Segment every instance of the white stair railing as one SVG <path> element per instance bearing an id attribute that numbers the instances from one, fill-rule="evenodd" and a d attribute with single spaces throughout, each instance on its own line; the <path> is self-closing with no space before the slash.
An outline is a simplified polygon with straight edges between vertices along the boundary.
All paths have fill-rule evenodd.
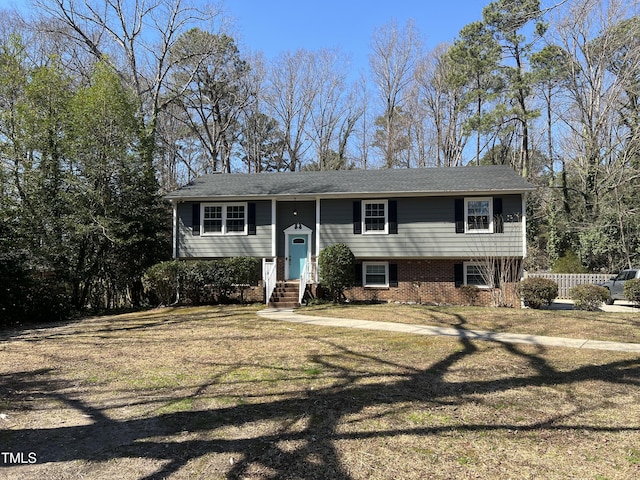
<path id="1" fill-rule="evenodd" d="M 277 262 L 275 257 L 271 262 L 266 261 L 266 258 L 263 262 L 263 270 L 265 277 L 264 279 L 265 283 L 265 304 L 269 304 L 271 297 L 276 286 L 277 280 Z"/>
<path id="2" fill-rule="evenodd" d="M 299 296 L 298 303 L 301 304 L 306 290 L 306 287 L 310 280 L 310 263 L 308 260 L 304 260 L 303 268 L 301 272 L 299 288 Z"/>

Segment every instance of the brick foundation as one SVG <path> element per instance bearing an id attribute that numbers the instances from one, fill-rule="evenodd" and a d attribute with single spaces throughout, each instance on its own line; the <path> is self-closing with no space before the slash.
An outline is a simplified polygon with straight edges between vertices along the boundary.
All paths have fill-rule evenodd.
<path id="1" fill-rule="evenodd" d="M 389 263 L 397 264 L 398 274 L 398 286 L 382 288 L 366 287 L 355 287 L 344 291 L 348 301 L 394 302 L 411 303 L 433 305 L 470 305 L 469 298 L 464 294 L 464 290 L 455 286 L 455 265 L 461 263 L 461 260 L 434 260 L 394 260 Z M 516 283 L 511 283 L 505 289 L 507 298 L 502 301 L 508 306 L 520 307 L 520 300 L 515 291 Z M 474 305 L 489 306 L 493 304 L 492 292 L 486 289 L 481 289 Z M 279 280 L 284 278 L 284 258 L 277 258 L 277 275 Z M 315 295 L 317 286 L 313 286 L 310 291 Z"/>
<path id="2" fill-rule="evenodd" d="M 355 287 L 347 290 L 345 294 L 350 301 L 414 302 L 419 304 L 442 305 L 469 305 L 469 300 L 461 288 L 456 288 L 454 265 L 461 260 L 398 260 L 392 262 L 398 265 L 398 286 L 385 288 Z M 481 290 L 474 304 L 488 306 L 493 304 L 492 293 L 488 290 Z M 515 285 L 511 283 L 505 304 L 518 307 L 520 303 L 514 289 Z"/>

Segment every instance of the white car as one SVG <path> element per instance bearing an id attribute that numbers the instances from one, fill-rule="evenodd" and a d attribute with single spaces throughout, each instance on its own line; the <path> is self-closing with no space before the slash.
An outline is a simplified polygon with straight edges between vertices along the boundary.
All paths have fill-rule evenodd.
<path id="1" fill-rule="evenodd" d="M 627 300 L 624 294 L 624 285 L 627 280 L 636 279 L 640 279 L 640 268 L 625 269 L 617 275 L 612 277 L 607 281 L 601 284 L 600 285 L 608 289 L 610 294 L 609 299 L 605 302 L 609 305 L 613 304 L 615 300 Z"/>

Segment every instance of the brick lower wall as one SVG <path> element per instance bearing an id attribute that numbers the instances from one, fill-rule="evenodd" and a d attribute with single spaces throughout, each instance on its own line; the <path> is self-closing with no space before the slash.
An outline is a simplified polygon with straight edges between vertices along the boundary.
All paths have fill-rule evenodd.
<path id="1" fill-rule="evenodd" d="M 265 301 L 264 296 L 265 296 L 264 287 L 264 283 L 261 279 L 257 286 L 251 286 L 245 289 L 244 294 L 245 302 L 250 303 L 262 303 Z M 240 298 L 239 297 L 239 293 L 236 293 L 236 297 Z"/>
<path id="2" fill-rule="evenodd" d="M 455 287 L 455 274 L 454 265 L 461 260 L 399 260 L 392 262 L 398 264 L 398 287 L 380 288 L 356 287 L 347 290 L 345 294 L 350 301 L 412 302 L 423 304 L 439 305 L 443 304 L 458 305 L 469 305 L 469 300 L 461 289 Z M 493 301 L 491 292 L 487 290 L 481 290 L 475 302 L 476 305 L 492 305 Z M 515 293 L 513 283 L 507 289 L 506 305 L 519 306 L 520 302 Z"/>

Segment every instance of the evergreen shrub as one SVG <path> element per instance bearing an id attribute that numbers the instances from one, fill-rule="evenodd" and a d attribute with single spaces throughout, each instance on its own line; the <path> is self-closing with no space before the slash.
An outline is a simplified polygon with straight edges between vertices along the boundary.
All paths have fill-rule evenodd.
<path id="1" fill-rule="evenodd" d="M 327 247 L 321 251 L 318 259 L 318 263 L 320 284 L 329 291 L 332 301 L 340 301 L 344 299 L 344 289 L 351 287 L 355 284 L 355 256 L 346 244 L 335 244 Z"/>
<path id="2" fill-rule="evenodd" d="M 143 284 L 147 295 L 152 303 L 167 305 L 175 303 L 188 303 L 197 305 L 228 302 L 232 293 L 240 291 L 240 298 L 244 302 L 244 291 L 251 285 L 256 285 L 260 278 L 260 260 L 250 257 L 234 257 L 226 259 L 182 261 L 175 260 L 160 263 L 153 266 L 146 271 L 143 277 Z"/>
<path id="3" fill-rule="evenodd" d="M 558 287 L 557 283 L 549 279 L 535 277 L 531 277 L 521 281 L 518 286 L 518 292 L 523 300 L 525 306 L 536 309 L 542 308 L 542 306 L 548 306 L 558 295 Z"/>
<path id="4" fill-rule="evenodd" d="M 594 311 L 598 309 L 604 301 L 605 302 L 609 297 L 609 291 L 604 287 L 591 284 L 583 284 L 572 287 L 569 292 L 570 296 L 574 303 L 574 308 L 579 310 Z"/>
<path id="5" fill-rule="evenodd" d="M 640 305 L 640 279 L 632 279 L 626 281 L 624 287 L 624 294 L 627 299 L 635 304 Z"/>

